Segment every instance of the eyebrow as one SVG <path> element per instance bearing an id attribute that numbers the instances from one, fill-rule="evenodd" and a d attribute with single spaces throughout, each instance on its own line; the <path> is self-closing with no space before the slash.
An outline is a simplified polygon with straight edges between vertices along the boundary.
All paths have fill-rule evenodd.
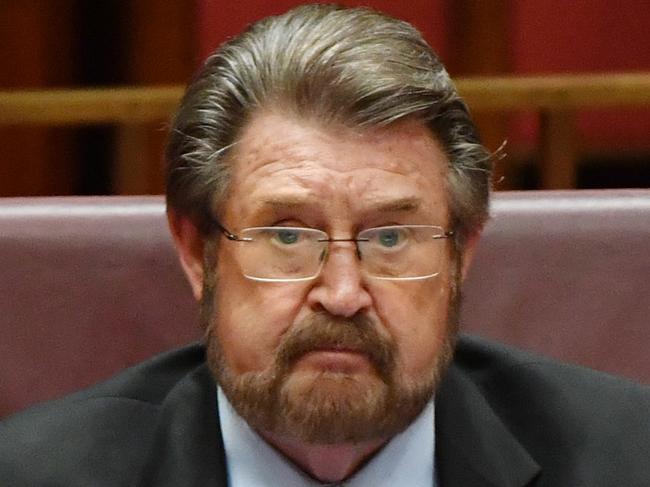
<path id="1" fill-rule="evenodd" d="M 413 197 L 407 197 L 378 203 L 371 208 L 372 211 L 376 211 L 382 213 L 416 212 L 421 206 L 421 199 Z"/>
<path id="2" fill-rule="evenodd" d="M 269 207 L 276 210 L 299 208 L 303 207 L 311 203 L 316 203 L 315 199 L 295 196 L 272 196 L 262 200 L 260 203 L 260 207 Z"/>
<path id="3" fill-rule="evenodd" d="M 422 202 L 420 198 L 410 197 L 405 197 L 394 200 L 379 202 L 373 205 L 366 211 L 382 213 L 397 213 L 416 212 L 421 206 Z M 323 204 L 315 198 L 310 198 L 286 196 L 271 196 L 262 200 L 260 206 L 265 207 L 269 207 L 275 210 L 281 210 L 302 208 L 310 204 Z"/>

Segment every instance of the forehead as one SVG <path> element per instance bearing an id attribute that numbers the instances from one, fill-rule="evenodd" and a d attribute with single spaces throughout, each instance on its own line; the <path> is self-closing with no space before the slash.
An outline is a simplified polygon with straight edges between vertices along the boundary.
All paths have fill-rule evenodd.
<path id="1" fill-rule="evenodd" d="M 415 120 L 400 121 L 386 127 L 357 129 L 335 125 L 326 126 L 313 121 L 300 119 L 275 112 L 257 113 L 245 128 L 231 155 L 232 177 L 227 206 L 238 215 L 245 215 L 271 207 L 297 207 L 317 206 L 323 211 L 337 209 L 350 212 L 362 212 L 373 208 L 430 211 L 446 208 L 446 186 L 447 158 L 439 144 L 423 122 Z"/>

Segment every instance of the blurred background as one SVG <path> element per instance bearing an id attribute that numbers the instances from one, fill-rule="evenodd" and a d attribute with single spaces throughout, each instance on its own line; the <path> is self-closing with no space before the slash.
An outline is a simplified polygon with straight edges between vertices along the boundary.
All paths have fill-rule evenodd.
<path id="1" fill-rule="evenodd" d="M 158 194 L 164 189 L 162 152 L 170 116 L 183 88 L 202 61 L 217 45 L 260 17 L 281 12 L 302 2 L 287 0 L 1 0 L 0 9 L 0 196 L 132 194 Z M 405 19 L 419 28 L 443 60 L 473 110 L 486 146 L 494 151 L 507 139 L 507 157 L 498 163 L 496 189 L 650 187 L 650 51 L 650 2 L 643 0 L 545 0 L 368 0 L 339 2 L 348 5 L 367 5 Z"/>

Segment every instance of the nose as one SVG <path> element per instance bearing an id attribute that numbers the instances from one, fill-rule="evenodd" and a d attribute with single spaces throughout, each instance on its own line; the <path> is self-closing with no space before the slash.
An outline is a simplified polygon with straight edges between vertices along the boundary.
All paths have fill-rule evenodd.
<path id="1" fill-rule="evenodd" d="M 357 256 L 356 246 L 354 242 L 331 242 L 324 266 L 309 293 L 307 299 L 311 308 L 317 310 L 325 310 L 335 316 L 350 317 L 371 306 L 372 299 L 366 287 L 360 268 L 360 263 Z"/>

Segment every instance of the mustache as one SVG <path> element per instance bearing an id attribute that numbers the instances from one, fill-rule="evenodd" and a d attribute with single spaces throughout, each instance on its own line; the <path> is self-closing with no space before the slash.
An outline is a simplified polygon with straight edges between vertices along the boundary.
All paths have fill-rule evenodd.
<path id="1" fill-rule="evenodd" d="M 388 381 L 395 366 L 395 347 L 390 340 L 379 333 L 377 327 L 370 318 L 365 315 L 355 315 L 350 318 L 337 317 L 321 311 L 310 315 L 286 333 L 278 346 L 276 357 L 276 363 L 280 370 L 289 370 L 298 359 L 310 352 L 321 349 L 338 349 L 349 350 L 366 355 L 383 381 Z"/>

